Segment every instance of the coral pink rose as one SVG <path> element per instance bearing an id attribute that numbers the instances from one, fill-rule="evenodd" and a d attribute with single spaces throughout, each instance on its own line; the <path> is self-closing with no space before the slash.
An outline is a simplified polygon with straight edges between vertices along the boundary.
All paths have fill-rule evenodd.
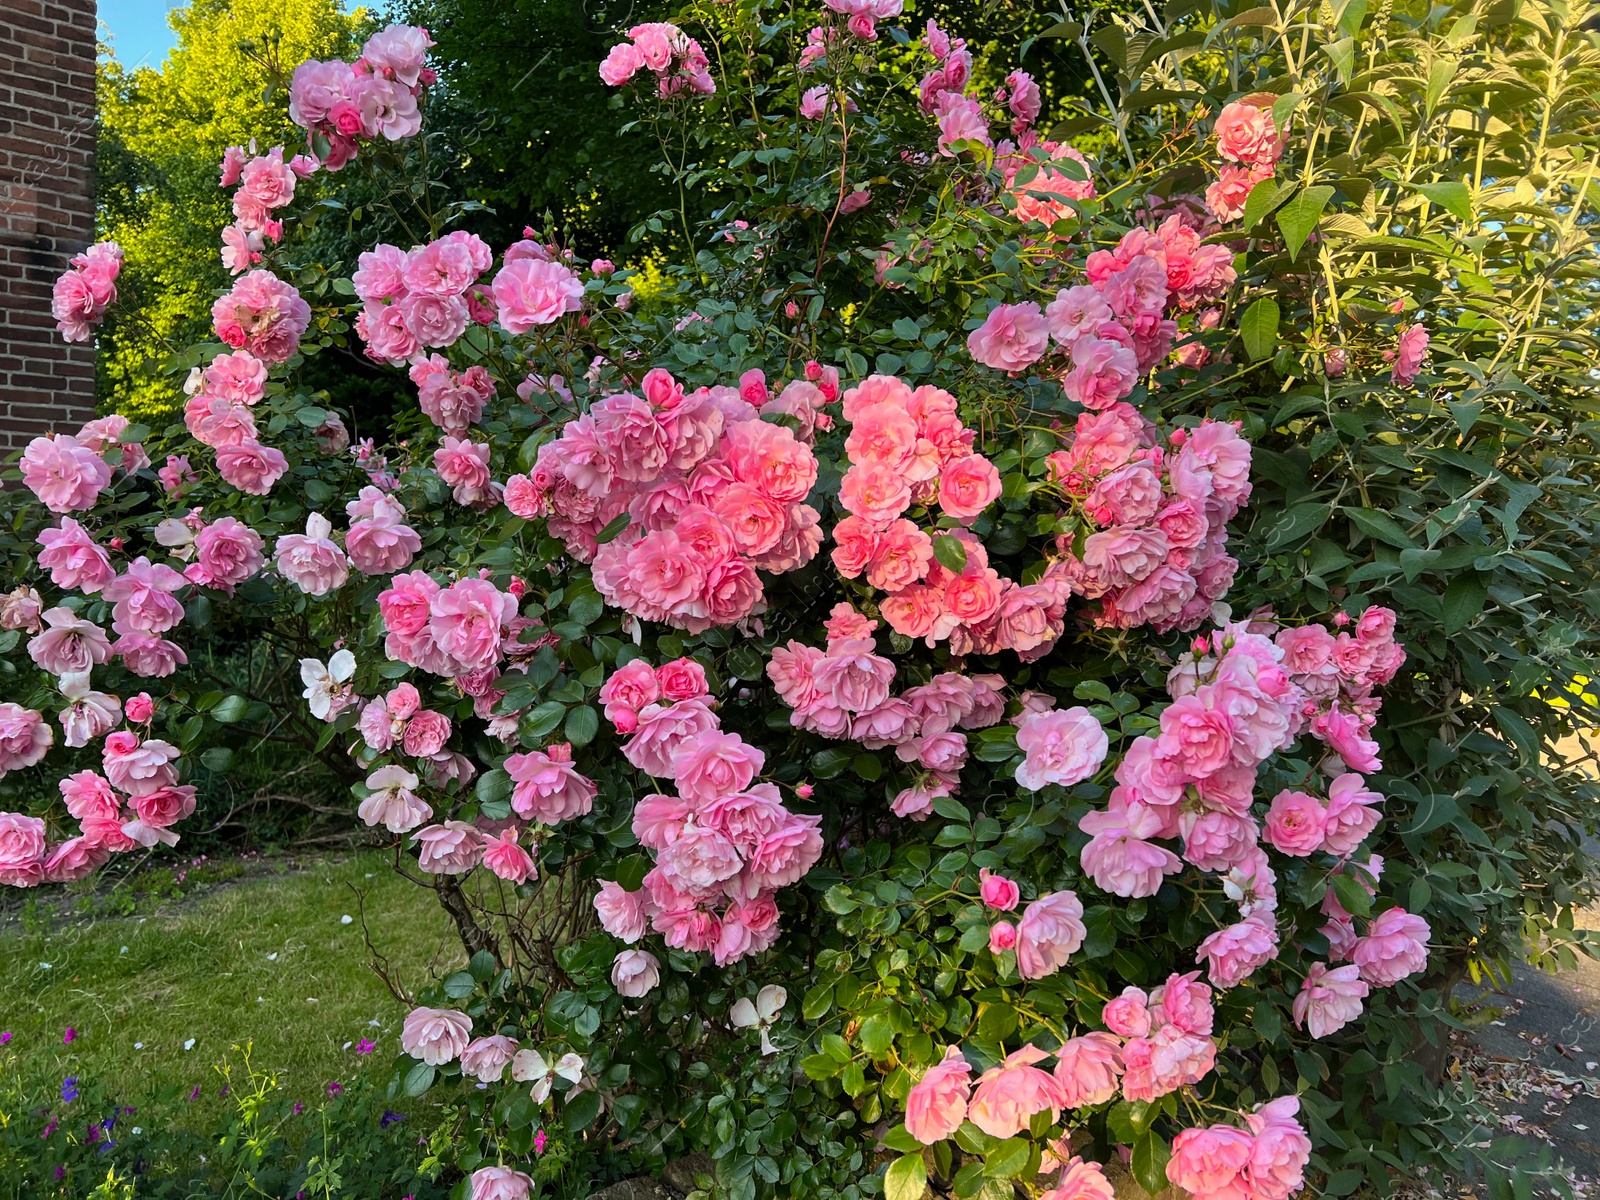
<path id="1" fill-rule="evenodd" d="M 1210 1200 L 1254 1200 L 1255 1192 L 1251 1185 L 1249 1170 L 1254 1142 L 1250 1135 L 1241 1130 L 1227 1126 L 1185 1129 L 1173 1140 L 1171 1157 L 1166 1168 L 1167 1180 L 1192 1195 Z"/>
<path id="2" fill-rule="evenodd" d="M 958 1046 L 947 1046 L 943 1059 L 928 1070 L 911 1089 L 906 1101 L 905 1127 L 917 1141 L 925 1145 L 932 1145 L 954 1135 L 966 1118 L 971 1085 L 971 1069 Z"/>
<path id="3" fill-rule="evenodd" d="M 1271 110 L 1242 102 L 1234 102 L 1225 106 L 1218 115 L 1214 129 L 1220 156 L 1230 161 L 1250 166 L 1271 166 L 1283 154 L 1284 144 L 1277 132 Z"/>
<path id="4" fill-rule="evenodd" d="M 1264 840 L 1275 849 L 1290 856 L 1305 857 L 1322 847 L 1325 835 L 1326 813 L 1322 804 L 1316 797 L 1300 791 L 1284 790 L 1275 797 L 1268 812 L 1263 833 Z"/>
<path id="5" fill-rule="evenodd" d="M 1052 1076 L 1034 1065 L 1048 1057 L 1046 1052 L 1032 1045 L 1027 1045 L 1006 1057 L 1002 1064 L 984 1073 L 980 1078 L 967 1109 L 967 1117 L 985 1133 L 996 1138 L 1010 1138 L 1027 1129 L 1033 1114 L 1046 1110 L 1050 1111 L 1052 1124 L 1059 1118 L 1063 1103 L 1060 1086 Z"/>
<path id="6" fill-rule="evenodd" d="M 938 501 L 943 512 L 969 526 L 992 503 L 1001 495 L 1002 487 L 999 472 L 992 462 L 982 454 L 969 454 L 946 463 L 939 474 Z"/>

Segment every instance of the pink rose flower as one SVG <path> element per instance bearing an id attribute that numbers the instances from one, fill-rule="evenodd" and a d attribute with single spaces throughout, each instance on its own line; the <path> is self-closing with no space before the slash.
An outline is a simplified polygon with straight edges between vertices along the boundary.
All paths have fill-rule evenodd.
<path id="1" fill-rule="evenodd" d="M 1350 957 L 1359 969 L 1360 977 L 1373 986 L 1390 986 L 1426 967 L 1428 955 L 1427 942 L 1432 932 L 1426 920 L 1397 907 L 1386 910 L 1371 922 L 1366 936 L 1357 939 Z"/>
<path id="2" fill-rule="evenodd" d="M 1362 776 L 1351 771 L 1338 776 L 1329 787 L 1329 801 L 1326 809 L 1323 836 L 1320 848 L 1325 851 L 1343 857 L 1353 853 L 1381 820 L 1378 810 L 1384 801 L 1382 795 L 1366 787 Z"/>
<path id="3" fill-rule="evenodd" d="M 499 1166 L 477 1168 L 470 1178 L 470 1200 L 526 1200 L 530 1197 L 533 1184 L 531 1177 L 512 1168 Z"/>
<path id="4" fill-rule="evenodd" d="M 704 668 L 692 658 L 683 657 L 655 668 L 654 675 L 660 695 L 670 701 L 688 700 L 706 696 L 709 690 Z M 653 693 L 644 702 L 655 698 Z M 633 707 L 642 707 L 642 703 Z"/>
<path id="5" fill-rule="evenodd" d="M 153 739 L 142 741 L 133 732 L 121 731 L 108 736 L 103 744 L 102 759 L 105 774 L 114 788 L 134 798 L 176 785 L 178 749 L 165 741 Z"/>
<path id="6" fill-rule="evenodd" d="M 1360 967 L 1353 964 L 1330 969 L 1325 963 L 1311 963 L 1306 978 L 1292 1003 L 1292 1013 L 1296 1026 L 1306 1030 L 1315 1038 L 1326 1038 L 1360 1016 L 1370 986 L 1360 978 Z"/>
<path id="7" fill-rule="evenodd" d="M 1001 304 L 992 309 L 981 326 L 968 335 L 968 349 L 975 360 L 994 369 L 1010 373 L 1020 372 L 1037 361 L 1049 345 L 1050 325 L 1037 304 L 1031 301 L 1020 304 Z"/>
<path id="8" fill-rule="evenodd" d="M 748 861 L 745 874 L 747 884 L 758 890 L 776 890 L 799 882 L 822 856 L 823 842 L 819 831 L 821 816 L 790 814 L 787 823 L 763 837 Z"/>
<path id="9" fill-rule="evenodd" d="M 485 844 L 484 835 L 472 825 L 456 820 L 451 820 L 422 828 L 414 834 L 418 849 L 418 867 L 429 873 L 451 875 L 464 874 L 472 870 L 481 862 Z"/>
<path id="10" fill-rule="evenodd" d="M 1304 1170 L 1310 1159 L 1313 1145 L 1296 1118 L 1300 1102 L 1297 1096 L 1285 1096 L 1261 1106 L 1246 1118 L 1250 1131 L 1256 1136 L 1251 1155 L 1250 1178 L 1255 1196 L 1261 1200 L 1286 1200 L 1301 1193 L 1305 1187 Z"/>
<path id="11" fill-rule="evenodd" d="M 1109 748 L 1109 738 L 1099 722 L 1085 707 L 1075 706 L 1069 709 L 1025 714 L 1018 727 L 1017 744 L 1024 751 L 1025 760 L 1016 770 L 1017 785 L 1036 792 L 1049 784 L 1070 787 L 1092 776 L 1101 767 Z"/>
<path id="12" fill-rule="evenodd" d="M 93 623 L 78 617 L 66 607 L 55 607 L 41 614 L 45 628 L 29 641 L 28 652 L 33 661 L 44 671 L 57 676 L 87 672 L 110 657 L 112 648 L 103 630 Z"/>
<path id="13" fill-rule="evenodd" d="M 418 1007 L 410 1012 L 404 1020 L 402 1031 L 402 1047 L 407 1054 L 431 1066 L 440 1066 L 457 1059 L 468 1046 L 473 1023 L 469 1016 L 459 1011 Z"/>
<path id="14" fill-rule="evenodd" d="M 1071 346 L 1072 367 L 1062 376 L 1063 389 L 1068 398 L 1092 411 L 1104 410 L 1131 393 L 1139 377 L 1138 361 L 1132 349 L 1098 336 L 1081 336 Z"/>
<path id="15" fill-rule="evenodd" d="M 1166 1168 L 1167 1180 L 1193 1195 L 1211 1200 L 1253 1200 L 1255 1193 L 1251 1185 L 1249 1171 L 1254 1140 L 1242 1130 L 1221 1125 L 1183 1130 L 1173 1141 L 1171 1157 Z"/>
<path id="16" fill-rule="evenodd" d="M 1255 970 L 1276 958 L 1278 953 L 1278 937 L 1275 920 L 1271 913 L 1257 912 L 1237 923 L 1211 934 L 1201 942 L 1195 960 L 1206 964 L 1210 980 L 1218 989 L 1229 989 L 1249 978 Z"/>
<path id="17" fill-rule="evenodd" d="M 556 743 L 544 750 L 511 755 L 505 760 L 504 768 L 513 780 L 512 807 L 521 817 L 551 825 L 590 813 L 597 791 L 596 785 L 577 771 L 573 764 L 570 744 Z"/>
<path id="18" fill-rule="evenodd" d="M 263 538 L 234 517 L 222 517 L 206 526 L 194 535 L 196 558 L 185 570 L 184 574 L 191 582 L 232 593 L 235 587 L 249 579 L 264 565 Z"/>
<path id="19" fill-rule="evenodd" d="M 1220 156 L 1230 161 L 1253 166 L 1272 166 L 1283 153 L 1284 144 L 1277 132 L 1271 110 L 1236 101 L 1225 106 L 1218 115 L 1214 129 Z"/>
<path id="20" fill-rule="evenodd" d="M 982 454 L 969 454 L 946 463 L 940 473 L 938 491 L 939 506 L 944 513 L 968 525 L 972 524 L 983 511 L 1001 495 L 1002 487 L 999 472 L 992 462 Z"/>
<path id="21" fill-rule="evenodd" d="M 1322 804 L 1316 797 L 1300 791 L 1284 790 L 1275 797 L 1267 815 L 1263 836 L 1265 841 L 1280 852 L 1297 857 L 1308 856 L 1322 847 L 1325 835 L 1326 813 Z"/>
<path id="22" fill-rule="evenodd" d="M 811 673 L 818 703 L 848 713 L 869 712 L 887 700 L 896 672 L 895 664 L 874 652 L 874 643 L 868 639 L 843 639 L 831 644 L 824 655 L 813 664 Z"/>
<path id="23" fill-rule="evenodd" d="M 941 1061 L 929 1069 L 918 1082 L 913 1085 L 907 1097 L 905 1127 L 917 1141 L 925 1145 L 932 1145 L 953 1135 L 966 1118 L 971 1087 L 971 1069 L 956 1045 L 948 1046 Z"/>
<path id="24" fill-rule="evenodd" d="M 52 512 L 64 513 L 88 509 L 94 505 L 102 491 L 110 485 L 112 469 L 101 457 L 66 434 L 33 438 L 25 448 L 20 463 L 24 483 Z"/>
<path id="25" fill-rule="evenodd" d="M 451 721 L 441 714 L 430 710 L 424 710 L 417 713 L 407 721 L 403 737 L 403 747 L 407 755 L 419 758 L 429 758 L 440 752 L 448 741 L 451 731 Z"/>
<path id="26" fill-rule="evenodd" d="M 348 561 L 344 553 L 331 538 L 332 524 L 321 513 L 314 513 L 307 517 L 305 534 L 284 535 L 278 539 L 275 551 L 275 565 L 278 572 L 305 593 L 316 596 L 325 595 L 342 587 L 348 577 Z"/>
<path id="27" fill-rule="evenodd" d="M 517 599 L 499 591 L 490 581 L 468 576 L 440 591 L 432 598 L 427 627 L 435 645 L 456 662 L 458 674 L 494 665 L 501 659 L 503 627 L 517 614 Z"/>
<path id="28" fill-rule="evenodd" d="M 486 836 L 483 859 L 483 865 L 499 878 L 516 885 L 537 877 L 537 868 L 531 855 L 517 843 L 517 830 L 511 827 L 500 837 Z"/>
<path id="29" fill-rule="evenodd" d="M 1115 1200 L 1116 1194 L 1114 1187 L 1104 1174 L 1102 1167 L 1097 1163 L 1072 1156 L 1064 1165 L 1056 1186 L 1041 1195 L 1039 1200 Z"/>
<path id="30" fill-rule="evenodd" d="M 1005 921 L 997 921 L 991 927 L 989 933 L 989 947 L 991 954 L 998 955 L 1015 949 L 1017 942 L 1017 929 L 1012 923 Z"/>
<path id="31" fill-rule="evenodd" d="M 0 812 L 0 883 L 8 886 L 31 887 L 43 881 L 47 845 L 45 823 L 39 819 L 12 812 Z"/>
<path id="32" fill-rule="evenodd" d="M 637 726 L 633 734 L 623 745 L 623 754 L 632 765 L 652 776 L 663 779 L 671 778 L 673 757 L 679 747 L 718 727 L 717 719 L 704 698 L 667 705 L 649 704 L 639 711 Z"/>
<path id="33" fill-rule="evenodd" d="M 1054 1077 L 1058 1085 L 1063 1106 L 1069 1108 L 1080 1108 L 1100 1104 L 1118 1094 L 1122 1068 L 1119 1042 L 1113 1034 L 1102 1032 L 1092 1032 L 1067 1040 L 1058 1051 Z"/>
<path id="34" fill-rule="evenodd" d="M 1058 971 L 1080 947 L 1086 935 L 1082 905 L 1073 891 L 1066 890 L 1046 894 L 1028 905 L 1018 925 L 1017 962 L 1018 975 L 1025 980 L 1043 978 Z"/>
<path id="35" fill-rule="evenodd" d="M 628 944 L 637 943 L 645 934 L 647 929 L 646 896 L 641 892 L 629 892 L 613 881 L 603 881 L 593 903 L 602 925 L 606 932 Z"/>
<path id="36" fill-rule="evenodd" d="M 487 1083 L 499 1082 L 507 1066 L 518 1049 L 518 1043 L 513 1039 L 500 1034 L 474 1039 L 460 1054 L 462 1075 Z"/>
<path id="37" fill-rule="evenodd" d="M 994 873 L 983 867 L 980 871 L 980 897 L 984 905 L 992 909 L 1009 912 L 1015 909 L 1020 900 L 1020 890 L 1015 882 L 1003 876 Z"/>
<path id="38" fill-rule="evenodd" d="M 416 775 L 397 765 L 390 765 L 373 772 L 365 781 L 370 794 L 358 805 L 358 814 L 369 827 L 382 824 L 393 833 L 409 833 L 433 816 L 431 808 L 414 793 L 419 781 Z"/>
<path id="39" fill-rule="evenodd" d="M 1152 1026 L 1152 1019 L 1148 1007 L 1148 995 L 1141 989 L 1129 985 L 1116 997 L 1107 1002 L 1102 1011 L 1102 1019 L 1112 1033 L 1124 1038 L 1141 1038 L 1147 1036 Z"/>
<path id="40" fill-rule="evenodd" d="M 736 734 L 707 731 L 691 741 L 686 741 L 675 750 L 673 757 L 673 777 L 683 798 L 691 804 L 703 805 L 721 797 L 744 791 L 763 767 L 765 757 L 762 751 L 749 745 Z"/>
<path id="41" fill-rule="evenodd" d="M 869 522 L 889 522 L 900 516 L 911 503 L 911 486 L 903 474 L 880 463 L 853 464 L 845 473 L 841 482 L 840 501 L 847 511 Z"/>
<path id="42" fill-rule="evenodd" d="M 1081 866 L 1102 890 L 1127 898 L 1152 897 L 1160 888 L 1165 875 L 1176 873 L 1182 869 L 1182 861 L 1177 855 L 1153 842 L 1133 835 L 1123 827 L 1107 832 L 1097 832 L 1081 853 Z M 1086 823 L 1097 814 L 1091 813 L 1083 819 Z"/>
<path id="43" fill-rule="evenodd" d="M 985 1072 L 980 1078 L 967 1109 L 967 1117 L 985 1133 L 996 1138 L 1010 1138 L 1027 1129 L 1034 1113 L 1049 1110 L 1052 1124 L 1059 1118 L 1064 1103 L 1060 1086 L 1052 1076 L 1035 1065 L 1049 1056 L 1044 1051 L 1030 1044 L 1006 1057 L 1002 1064 Z"/>
<path id="44" fill-rule="evenodd" d="M 452 488 L 456 503 L 466 506 L 481 504 L 496 499 L 490 465 L 490 446 L 486 443 L 475 443 L 445 435 L 433 457 L 433 464 L 441 480 Z"/>
<path id="45" fill-rule="evenodd" d="M 39 533 L 36 540 L 42 548 L 37 559 L 40 568 L 49 571 L 53 583 L 60 588 L 81 590 L 87 594 L 98 592 L 116 576 L 108 555 L 94 540 L 91 534 L 73 518 L 63 516 L 59 528 L 46 528 Z"/>
<path id="46" fill-rule="evenodd" d="M 583 282 L 570 269 L 558 262 L 520 259 L 507 263 L 496 275 L 491 285 L 500 323 L 507 332 L 516 335 L 525 333 L 535 326 L 551 324 L 565 314 L 578 311 L 582 306 Z"/>
<path id="47" fill-rule="evenodd" d="M 34 765 L 42 759 L 53 743 L 53 733 L 41 714 L 10 701 L 0 702 L 0 778 L 10 771 Z"/>
<path id="48" fill-rule="evenodd" d="M 611 981 L 618 994 L 627 998 L 641 998 L 654 989 L 660 982 L 660 962 L 654 955 L 645 951 L 629 949 L 619 952 L 615 959 L 611 973 Z"/>
<path id="49" fill-rule="evenodd" d="M 283 363 L 294 354 L 310 322 L 310 307 L 294 288 L 265 269 L 250 271 L 236 281 L 231 291 L 217 300 L 212 309 L 214 328 L 219 339 L 234 347 L 247 349 L 257 358 L 269 364 Z"/>
<path id="50" fill-rule="evenodd" d="M 266 495 L 287 469 L 288 463 L 281 451 L 255 442 L 218 447 L 216 453 L 217 467 L 225 482 L 243 492 L 254 495 Z"/>

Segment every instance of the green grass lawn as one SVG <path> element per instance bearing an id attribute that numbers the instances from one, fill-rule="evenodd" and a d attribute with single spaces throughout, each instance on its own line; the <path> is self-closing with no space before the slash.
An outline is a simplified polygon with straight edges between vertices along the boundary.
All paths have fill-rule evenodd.
<path id="1" fill-rule="evenodd" d="M 214 1098 L 220 1080 L 213 1068 L 237 1045 L 251 1041 L 255 1069 L 277 1072 L 289 1094 L 310 1096 L 359 1068 L 384 1072 L 398 1049 L 403 1010 L 371 968 L 354 887 L 365 893 L 366 922 L 396 984 L 414 990 L 438 970 L 457 967 L 463 957 L 452 927 L 430 893 L 395 875 L 380 855 L 366 854 L 345 858 L 259 861 L 242 874 L 122 916 L 72 916 L 70 905 L 53 912 L 48 902 L 27 914 L 0 916 L 0 1030 L 12 1034 L 0 1056 L 26 1079 L 74 1076 L 92 1079 L 129 1105 L 199 1085 Z M 376 1053 L 362 1058 L 354 1049 L 363 1037 L 376 1042 Z M 202 1122 L 201 1109 L 183 1105 L 168 1118 L 181 1124 L 189 1110 Z M 77 1032 L 70 1045 L 62 1041 L 69 1026 Z"/>

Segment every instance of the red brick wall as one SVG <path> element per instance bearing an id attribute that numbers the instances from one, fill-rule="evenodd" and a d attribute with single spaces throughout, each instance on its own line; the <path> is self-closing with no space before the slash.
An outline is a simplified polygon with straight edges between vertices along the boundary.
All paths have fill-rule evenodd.
<path id="1" fill-rule="evenodd" d="M 0 460 L 38 434 L 52 428 L 70 431 L 93 415 L 95 396 L 94 352 L 91 344 L 68 345 L 59 337 L 49 312 L 52 281 L 94 237 L 95 0 L 0 0 Z"/>

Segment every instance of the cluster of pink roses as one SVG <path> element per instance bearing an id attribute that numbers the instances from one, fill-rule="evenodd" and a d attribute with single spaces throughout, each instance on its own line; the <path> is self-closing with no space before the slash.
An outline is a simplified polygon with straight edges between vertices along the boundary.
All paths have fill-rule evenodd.
<path id="1" fill-rule="evenodd" d="M 672 23 L 651 22 L 633 26 L 627 33 L 629 40 L 612 46 L 599 68 L 600 78 L 609 86 L 621 86 L 641 70 L 648 69 L 657 77 L 659 96 L 666 97 L 687 91 L 708 96 L 717 90 L 709 71 L 709 60 L 700 44 Z"/>
<path id="2" fill-rule="evenodd" d="M 1273 177 L 1276 163 L 1284 152 L 1285 144 L 1275 124 L 1271 106 L 1280 98 L 1275 95 L 1260 94 L 1230 103 L 1221 110 L 1213 127 L 1219 153 L 1228 163 L 1220 169 L 1219 178 L 1208 187 L 1205 198 L 1207 205 L 1219 220 L 1232 221 L 1241 218 L 1250 191 L 1260 182 Z"/>
<path id="3" fill-rule="evenodd" d="M 846 18 L 846 27 L 853 36 L 864 41 L 875 41 L 877 37 L 876 22 L 898 16 L 903 10 L 903 0 L 824 0 L 825 7 Z"/>
<path id="4" fill-rule="evenodd" d="M 1177 334 L 1177 322 L 1168 309 L 1186 311 L 1220 296 L 1237 278 L 1227 246 L 1201 244 L 1206 231 L 1202 216 L 1183 206 L 1153 229 L 1139 225 L 1124 235 L 1113 249 L 1092 251 L 1086 260 L 1086 283 L 1063 289 L 1043 310 L 1036 301 L 996 305 L 967 339 L 974 360 L 1011 375 L 1027 369 L 1053 351 L 1066 359 L 1058 371 L 1066 397 L 1088 409 L 1103 410 L 1132 393 L 1140 377 L 1167 358 Z"/>
<path id="5" fill-rule="evenodd" d="M 65 340 L 72 342 L 89 342 L 95 327 L 102 321 L 107 308 L 117 299 L 116 281 L 122 266 L 123 252 L 116 242 L 108 241 L 90 246 L 85 252 L 72 258 L 70 268 L 58 277 L 53 287 L 52 313 Z"/>
<path id="6" fill-rule="evenodd" d="M 895 746 L 897 757 L 917 771 L 912 781 L 892 798 L 892 809 L 898 816 L 924 819 L 931 814 L 934 800 L 954 795 L 969 752 L 964 731 L 994 726 L 1005 714 L 1002 680 L 996 676 L 971 676 L 958 672 L 943 672 L 897 696 L 891 694 L 898 668 L 891 660 L 876 653 L 873 637 L 878 626 L 845 603 L 838 604 L 826 624 L 829 639 L 825 650 L 794 641 L 773 650 L 765 670 L 781 700 L 792 709 L 791 724 L 832 739 L 857 741 L 869 750 Z"/>
<path id="7" fill-rule="evenodd" d="M 1105 410 L 1081 413 L 1065 448 L 1048 456 L 1049 477 L 1080 515 L 1087 536 L 1063 535 L 1057 541 L 1061 557 L 1045 575 L 1096 604 L 1096 624 L 1131 629 L 1148 623 L 1159 631 L 1196 628 L 1230 588 L 1238 563 L 1227 551 L 1227 524 L 1249 499 L 1251 449 L 1233 423 L 1205 420 L 1195 427 L 1175 429 L 1163 442 L 1155 426 L 1129 404 L 1118 402 Z"/>
<path id="8" fill-rule="evenodd" d="M 43 819 L 0 811 L 0 885 L 23 887 L 81 879 L 100 867 L 115 853 L 179 841 L 171 827 L 194 812 L 195 787 L 178 784 L 179 749 L 169 743 L 124 729 L 107 734 L 102 749 L 102 771 L 81 770 L 58 782 L 68 813 L 79 822 L 79 834 L 51 848 Z M 8 769 L 38 762 L 51 745 L 50 731 L 38 714 L 8 702 L 0 704 L 0 776 Z M 149 697 L 141 694 L 127 702 L 128 720 L 147 724 L 155 710 Z"/>
<path id="9" fill-rule="evenodd" d="M 308 131 L 308 140 L 322 167 L 336 172 L 358 154 L 358 140 L 381 137 L 394 142 L 414 136 L 422 129 L 419 100 L 426 88 L 437 82 L 437 74 L 426 65 L 426 50 L 434 44 L 426 29 L 392 23 L 369 39 L 356 62 L 307 60 L 295 68 L 290 85 L 289 114 L 292 121 Z M 326 146 L 318 148 L 317 137 L 323 138 Z"/>
<path id="10" fill-rule="evenodd" d="M 495 310 L 485 290 L 477 286 L 479 277 L 489 269 L 494 255 L 480 237 L 464 231 L 454 231 L 432 242 L 405 251 L 383 242 L 360 256 L 351 282 L 364 307 L 355 325 L 370 358 L 397 366 L 418 358 L 425 348 L 445 348 L 455 343 L 471 321 L 487 324 L 495 319 Z"/>
<path id="11" fill-rule="evenodd" d="M 214 329 L 219 339 L 235 349 L 246 349 L 256 358 L 267 364 L 281 364 L 293 356 L 310 323 L 310 307 L 293 286 L 279 279 L 268 270 L 260 269 L 247 273 L 234 284 L 233 288 L 214 303 L 212 313 Z"/>
<path id="12" fill-rule="evenodd" d="M 318 169 L 317 159 L 299 154 L 285 163 L 283 147 L 274 147 L 266 155 L 255 155 L 253 140 L 250 147 L 231 146 L 225 151 L 221 167 L 220 187 L 237 186 L 232 205 L 236 221 L 222 231 L 222 262 L 232 274 L 242 274 L 261 261 L 265 242 L 282 240 L 282 222 L 272 217 L 273 211 L 286 206 L 294 199 L 297 179 L 307 178 Z"/>
<path id="13" fill-rule="evenodd" d="M 972 77 L 973 58 L 963 38 L 953 38 L 929 19 L 922 46 L 935 58 L 935 64 L 919 81 L 919 99 L 922 110 L 937 119 L 939 127 L 938 151 L 949 158 L 957 154 L 956 143 L 969 142 L 995 146 L 981 101 L 965 94 Z M 1042 111 L 1042 92 L 1027 71 L 1012 71 L 994 93 L 994 104 L 1003 107 L 1016 142 L 1005 140 L 996 147 L 998 163 L 1009 187 L 1017 171 L 1030 159 L 1029 152 L 1040 143 L 1032 127 Z M 1041 178 L 1040 186 L 1032 190 L 1051 191 L 1057 182 L 1069 185 L 1058 194 L 1085 198 L 1093 195 L 1092 183 L 1082 192 L 1083 183 L 1056 176 L 1052 179 Z M 1047 155 L 1069 154 L 1084 162 L 1077 152 L 1048 141 L 1042 145 Z"/>
<path id="14" fill-rule="evenodd" d="M 532 475 L 514 475 L 505 483 L 505 503 L 517 517 L 546 519 L 550 530 L 579 561 L 592 562 L 594 584 L 607 601 L 638 618 L 699 632 L 712 626 L 733 624 L 764 610 L 764 589 L 756 570 L 786 572 L 808 563 L 820 545 L 819 515 L 804 501 L 816 480 L 817 464 L 812 452 L 789 428 L 761 420 L 757 408 L 731 387 L 708 387 L 689 393 L 666 371 L 658 368 L 644 375 L 639 394 L 617 392 L 595 403 L 587 414 L 566 424 L 559 438 L 541 447 Z"/>
<path id="15" fill-rule="evenodd" d="M 118 413 L 87 422 L 75 435 L 57 434 L 33 438 L 25 448 L 19 464 L 25 484 L 50 511 L 60 514 L 91 509 L 110 483 L 115 470 L 106 455 L 114 446 L 119 450 L 116 465 L 128 476 L 151 465 L 142 443 L 121 441 L 130 421 Z"/>
<path id="16" fill-rule="evenodd" d="M 656 779 L 673 781 L 677 794 L 651 794 L 636 803 L 631 826 L 640 843 L 655 854 L 655 865 L 645 876 L 641 890 L 630 892 L 613 882 L 603 883 L 594 903 L 605 930 L 631 946 L 653 928 L 669 947 L 711 955 L 720 967 L 767 949 L 778 937 L 777 889 L 797 883 L 822 856 L 821 817 L 790 812 L 774 784 L 756 781 L 766 758 L 762 751 L 721 728 L 701 665 L 687 658 L 655 668 L 638 658 L 615 671 L 600 692 L 608 717 L 627 737 L 622 751 L 632 765 Z M 623 995 L 642 996 L 659 980 L 659 963 L 647 951 L 629 950 L 618 954 L 612 980 Z"/>
<path id="17" fill-rule="evenodd" d="M 1246 1116 L 1246 1129 L 1222 1124 L 1184 1130 L 1175 1137 L 1166 1171 L 1168 1180 L 1200 1200 L 1285 1200 L 1304 1191 L 1304 1171 L 1311 1154 L 1312 1144 L 1298 1120 L 1299 1098 L 1286 1095 L 1259 1107 Z"/>
<path id="18" fill-rule="evenodd" d="M 531 1095 L 538 1104 L 549 1098 L 555 1079 L 563 1079 L 575 1086 L 568 1099 L 584 1082 L 585 1062 L 578 1054 L 569 1052 L 550 1062 L 535 1048 L 521 1046 L 516 1039 L 499 1033 L 472 1039 L 473 1018 L 457 1010 L 417 1007 L 408 1014 L 402 1026 L 402 1048 L 409 1055 L 430 1066 L 441 1066 L 459 1059 L 463 1074 L 484 1084 L 499 1082 L 509 1066 L 511 1079 L 532 1084 Z M 499 1168 L 488 1168 L 473 1175 L 473 1200 L 478 1200 L 486 1171 L 500 1181 L 516 1173 Z"/>

